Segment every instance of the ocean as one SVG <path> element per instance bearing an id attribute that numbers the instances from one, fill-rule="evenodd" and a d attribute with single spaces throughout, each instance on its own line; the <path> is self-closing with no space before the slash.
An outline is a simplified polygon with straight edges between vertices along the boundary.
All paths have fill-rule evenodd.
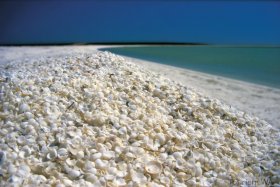
<path id="1" fill-rule="evenodd" d="M 280 88 L 280 47 L 258 47 L 260 46 L 252 47 L 228 46 L 209 46 L 152 46 L 130 47 L 102 48 L 102 51 L 109 51 L 116 54 L 155 62 L 193 70 L 222 76 L 268 86 L 273 87 Z"/>

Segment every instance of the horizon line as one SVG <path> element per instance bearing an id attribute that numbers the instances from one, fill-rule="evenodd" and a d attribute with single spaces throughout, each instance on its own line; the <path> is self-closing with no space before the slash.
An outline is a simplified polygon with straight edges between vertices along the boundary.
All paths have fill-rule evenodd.
<path id="1" fill-rule="evenodd" d="M 0 47 L 11 47 L 16 46 L 14 47 L 23 46 L 72 46 L 80 46 L 85 45 L 83 46 L 90 45 L 126 45 L 124 46 L 133 45 L 131 46 L 138 45 L 175 45 L 173 46 L 180 45 L 188 45 L 199 46 L 203 45 L 203 46 L 207 45 L 212 46 L 233 46 L 252 47 L 280 47 L 280 44 L 213 44 L 209 43 L 191 42 L 62 42 L 60 43 L 27 43 L 13 44 L 5 43 L 1 44 L 0 42 Z"/>

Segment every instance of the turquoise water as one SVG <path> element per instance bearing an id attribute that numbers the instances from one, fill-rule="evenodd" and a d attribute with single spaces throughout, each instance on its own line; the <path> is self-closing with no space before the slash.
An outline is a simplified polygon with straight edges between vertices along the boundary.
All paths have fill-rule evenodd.
<path id="1" fill-rule="evenodd" d="M 267 86 L 280 88 L 280 47 L 231 47 L 209 46 L 150 46 L 144 47 L 128 47 L 106 48 L 101 49 L 104 51 L 109 51 L 118 54 L 131 57 L 152 61 L 159 63 L 190 69 L 207 73 L 219 75 L 227 77 L 265 85 Z"/>

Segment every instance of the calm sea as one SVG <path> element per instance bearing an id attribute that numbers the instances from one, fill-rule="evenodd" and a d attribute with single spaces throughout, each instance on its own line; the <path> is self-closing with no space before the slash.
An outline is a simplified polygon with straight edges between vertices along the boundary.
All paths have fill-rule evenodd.
<path id="1" fill-rule="evenodd" d="M 163 64 L 166 64 L 183 68 L 186 68 L 207 73 L 214 74 L 236 79 L 265 85 L 267 86 L 280 88 L 280 47 L 231 47 L 209 46 L 150 46 L 146 47 L 129 47 L 107 48 L 101 49 L 118 54 L 131 57 L 152 61 Z"/>

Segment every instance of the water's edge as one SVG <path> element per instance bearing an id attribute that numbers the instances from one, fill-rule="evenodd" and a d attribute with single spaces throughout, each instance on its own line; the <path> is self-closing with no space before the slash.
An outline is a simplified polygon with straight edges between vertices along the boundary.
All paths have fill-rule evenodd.
<path id="1" fill-rule="evenodd" d="M 253 47 L 207 46 L 140 46 L 136 47 L 110 47 L 100 48 L 101 51 L 109 51 L 113 53 L 125 56 L 154 62 L 202 72 L 221 76 L 239 80 L 276 88 L 280 88 L 280 47 Z"/>

